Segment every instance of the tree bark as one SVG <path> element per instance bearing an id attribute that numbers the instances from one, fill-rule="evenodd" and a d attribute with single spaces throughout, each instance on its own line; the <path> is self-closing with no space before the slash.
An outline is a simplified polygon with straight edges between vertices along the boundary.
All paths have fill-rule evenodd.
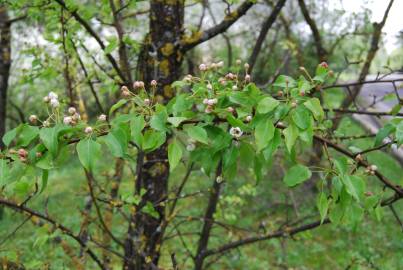
<path id="1" fill-rule="evenodd" d="M 143 188 L 146 192 L 142 199 L 142 204 L 151 203 L 159 214 L 159 218 L 155 218 L 138 210 L 133 212 L 125 243 L 125 257 L 124 270 L 154 269 L 158 262 L 160 255 L 160 248 L 162 241 L 162 234 L 161 225 L 165 218 L 165 205 L 157 204 L 167 196 L 169 169 L 167 158 L 167 149 L 166 144 L 153 152 L 138 155 L 136 185 L 135 190 L 138 195 Z M 165 103 L 174 96 L 171 84 L 180 77 L 180 68 L 183 61 L 183 55 L 180 49 L 180 45 L 184 16 L 184 0 L 164 1 L 152 0 L 150 4 L 150 29 L 139 57 L 138 72 L 138 77 L 145 82 L 148 90 L 151 80 L 157 80 L 158 84 L 156 91 L 156 100 L 161 103 Z"/>
<path id="2" fill-rule="evenodd" d="M 0 6 L 0 147 L 4 146 L 2 139 L 6 129 L 6 115 L 8 82 L 9 75 L 11 63 L 11 35 L 10 24 L 8 20 L 8 16 L 6 8 L 4 6 Z"/>

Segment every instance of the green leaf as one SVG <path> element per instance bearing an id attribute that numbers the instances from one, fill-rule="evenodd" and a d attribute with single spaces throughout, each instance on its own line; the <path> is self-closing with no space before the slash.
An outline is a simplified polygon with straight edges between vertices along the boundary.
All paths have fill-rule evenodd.
<path id="1" fill-rule="evenodd" d="M 312 113 L 315 119 L 319 121 L 322 121 L 324 117 L 324 112 L 320 103 L 320 100 L 317 98 L 312 98 L 310 99 L 304 103 L 305 107 L 309 109 Z"/>
<path id="2" fill-rule="evenodd" d="M 328 207 L 329 205 L 327 197 L 325 193 L 323 192 L 321 192 L 318 198 L 317 203 L 317 207 L 318 207 L 321 218 L 321 225 L 326 217 L 328 211 Z"/>
<path id="3" fill-rule="evenodd" d="M 205 144 L 208 144 L 208 137 L 207 133 L 205 129 L 199 126 L 187 126 L 185 130 L 189 137 L 195 140 Z"/>
<path id="4" fill-rule="evenodd" d="M 3 137 L 2 138 L 3 142 L 5 146 L 9 146 L 12 141 L 16 136 L 18 131 L 21 127 L 20 125 L 19 127 L 17 127 L 5 133 Z"/>
<path id="5" fill-rule="evenodd" d="M 271 97 L 265 97 L 258 103 L 257 108 L 257 112 L 261 114 L 265 114 L 270 112 L 274 110 L 280 103 L 279 101 Z"/>
<path id="6" fill-rule="evenodd" d="M 107 145 L 113 156 L 118 157 L 122 157 L 126 154 L 128 143 L 127 137 L 125 131 L 121 128 L 115 128 L 110 131 L 107 136 L 104 137 L 104 140 Z"/>
<path id="7" fill-rule="evenodd" d="M 398 103 L 397 105 L 396 103 L 395 107 L 394 105 L 390 112 L 390 114 L 395 115 L 400 112 L 400 111 L 402 107 L 402 105 Z"/>
<path id="8" fill-rule="evenodd" d="M 19 133 L 19 144 L 24 147 L 30 144 L 32 140 L 33 140 L 38 136 L 39 132 L 39 128 L 34 126 L 29 126 L 31 125 L 24 124 L 21 128 L 20 132 Z"/>
<path id="9" fill-rule="evenodd" d="M 182 157 L 182 149 L 179 143 L 175 138 L 169 145 L 168 148 L 168 157 L 170 168 L 171 173 L 175 167 L 178 165 Z"/>
<path id="10" fill-rule="evenodd" d="M 298 137 L 299 132 L 297 127 L 294 125 L 290 125 L 290 126 L 283 130 L 283 132 L 285 139 L 286 146 L 289 152 L 291 152 L 294 145 Z"/>
<path id="11" fill-rule="evenodd" d="M 375 139 L 374 144 L 375 147 L 381 145 L 384 139 L 388 136 L 397 129 L 396 128 L 394 125 L 393 125 L 389 123 L 384 126 L 384 127 L 380 129 L 376 135 Z"/>
<path id="12" fill-rule="evenodd" d="M 255 132 L 254 134 L 256 142 L 257 150 L 259 152 L 268 146 L 269 142 L 271 141 L 274 136 L 275 128 L 273 124 L 270 120 L 264 119 L 264 120 L 259 122 L 255 128 Z"/>
<path id="13" fill-rule="evenodd" d="M 291 77 L 283 75 L 279 75 L 276 79 L 274 83 L 273 82 L 273 86 L 281 87 L 283 88 L 287 88 L 285 87 L 291 88 L 295 86 L 296 86 L 295 80 Z"/>
<path id="14" fill-rule="evenodd" d="M 289 169 L 286 173 L 283 180 L 288 187 L 292 187 L 297 185 L 307 180 L 311 177 L 312 174 L 308 167 L 298 164 Z"/>
<path id="15" fill-rule="evenodd" d="M 53 157 L 57 157 L 59 141 L 58 140 L 60 130 L 61 132 L 64 128 L 59 124 L 58 124 L 53 127 L 47 128 L 43 128 L 41 129 L 39 134 L 42 141 L 45 146 L 49 151 L 52 155 Z"/>
<path id="16" fill-rule="evenodd" d="M 141 148 L 143 143 L 143 139 L 142 130 L 143 130 L 145 126 L 145 122 L 143 116 L 140 115 L 133 118 L 130 123 L 131 135 L 131 139 L 135 144 Z"/>
<path id="17" fill-rule="evenodd" d="M 307 110 L 305 106 L 301 105 L 302 106 L 298 106 L 295 110 L 293 110 L 291 115 L 293 121 L 300 129 L 305 130 L 311 126 L 311 113 Z"/>
<path id="18" fill-rule="evenodd" d="M 345 187 L 347 192 L 357 201 L 360 201 L 359 194 L 360 194 L 360 190 L 359 189 L 365 184 L 359 183 L 357 182 L 363 180 L 358 177 L 354 177 L 349 175 L 345 175 L 341 177 L 341 179 Z"/>
<path id="19" fill-rule="evenodd" d="M 403 143 L 403 121 L 402 121 L 397 125 L 396 130 L 396 138 L 398 145 L 402 145 Z"/>
<path id="20" fill-rule="evenodd" d="M 186 117 L 168 117 L 167 120 L 170 123 L 175 127 L 178 127 L 181 123 L 187 119 Z"/>
<path id="21" fill-rule="evenodd" d="M 128 100 L 124 99 L 122 99 L 120 100 L 110 108 L 109 115 L 110 115 L 119 108 L 123 106 L 123 105 L 127 103 Z"/>
<path id="22" fill-rule="evenodd" d="M 43 192 L 47 185 L 48 181 L 49 171 L 47 170 L 42 170 L 41 184 L 41 188 L 39 194 L 41 194 Z"/>
<path id="23" fill-rule="evenodd" d="M 94 169 L 96 160 L 100 158 L 101 156 L 101 145 L 95 141 L 90 138 L 87 138 L 82 140 L 78 143 L 76 147 L 79 159 L 81 163 L 86 170 L 91 171 Z"/>
<path id="24" fill-rule="evenodd" d="M 7 161 L 4 159 L 0 159 L 0 187 L 7 184 L 10 174 L 10 170 L 8 166 Z"/>
<path id="25" fill-rule="evenodd" d="M 105 47 L 104 52 L 106 54 L 108 54 L 115 50 L 118 46 L 118 42 L 119 43 L 117 39 L 116 38 L 112 38 L 114 39 L 109 40 L 109 44 Z"/>
<path id="26" fill-rule="evenodd" d="M 144 134 L 142 149 L 146 151 L 151 151 L 156 149 L 162 145 L 165 142 L 166 138 L 166 133 L 152 130 L 148 129 Z"/>

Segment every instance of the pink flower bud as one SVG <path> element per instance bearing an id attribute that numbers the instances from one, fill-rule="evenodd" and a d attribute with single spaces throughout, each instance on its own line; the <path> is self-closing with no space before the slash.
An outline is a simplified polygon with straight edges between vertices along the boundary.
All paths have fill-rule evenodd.
<path id="1" fill-rule="evenodd" d="M 76 113 L 76 109 L 74 107 L 70 107 L 69 109 L 68 107 L 68 112 L 70 115 L 74 115 Z"/>
<path id="2" fill-rule="evenodd" d="M 152 80 L 150 84 L 152 84 L 150 85 L 154 87 L 157 86 L 157 81 L 156 80 Z"/>
<path id="3" fill-rule="evenodd" d="M 63 118 L 63 123 L 67 125 L 70 125 L 71 124 L 73 120 L 72 117 L 68 116 L 67 116 Z"/>
<path id="4" fill-rule="evenodd" d="M 246 76 L 245 74 L 245 82 L 250 82 L 251 81 L 251 77 L 248 73 Z"/>
<path id="5" fill-rule="evenodd" d="M 199 66 L 199 70 L 202 71 L 206 71 L 207 70 L 207 66 L 204 64 L 200 64 Z"/>
<path id="6" fill-rule="evenodd" d="M 322 62 L 321 61 L 320 66 L 327 69 L 328 68 L 328 64 L 326 62 Z"/>

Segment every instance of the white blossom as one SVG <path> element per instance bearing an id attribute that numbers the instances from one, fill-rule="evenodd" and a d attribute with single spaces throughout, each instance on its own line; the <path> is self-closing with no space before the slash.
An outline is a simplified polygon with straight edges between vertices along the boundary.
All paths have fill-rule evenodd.
<path id="1" fill-rule="evenodd" d="M 231 135 L 232 136 L 235 138 L 240 138 L 242 136 L 243 132 L 239 127 L 231 127 L 230 131 L 229 132 Z"/>
<path id="2" fill-rule="evenodd" d="M 60 106 L 60 104 L 57 98 L 52 98 L 51 100 L 50 98 L 50 103 L 53 108 L 56 108 Z"/>
<path id="3" fill-rule="evenodd" d="M 93 132 L 93 128 L 89 126 L 87 126 L 84 131 L 86 134 L 89 134 Z"/>
<path id="4" fill-rule="evenodd" d="M 98 120 L 101 121 L 106 121 L 107 117 L 105 114 L 101 114 L 100 116 L 99 114 Z"/>

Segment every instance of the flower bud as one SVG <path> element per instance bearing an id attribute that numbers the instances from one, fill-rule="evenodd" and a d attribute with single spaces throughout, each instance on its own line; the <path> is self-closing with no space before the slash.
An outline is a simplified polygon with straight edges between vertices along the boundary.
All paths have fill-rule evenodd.
<path id="1" fill-rule="evenodd" d="M 248 115 L 245 119 L 246 122 L 251 122 L 252 120 L 252 116 L 250 115 Z"/>
<path id="2" fill-rule="evenodd" d="M 187 151 L 191 152 L 195 150 L 196 147 L 194 143 L 189 143 L 186 147 Z"/>
<path id="3" fill-rule="evenodd" d="M 361 154 L 357 154 L 359 155 L 356 155 L 355 159 L 358 163 L 359 162 L 363 160 L 363 158 Z"/>
<path id="4" fill-rule="evenodd" d="M 50 126 L 50 122 L 47 120 L 46 120 L 42 123 L 44 127 L 49 127 Z"/>
<path id="5" fill-rule="evenodd" d="M 224 62 L 223 61 L 219 61 L 217 64 L 218 69 L 219 68 L 222 68 L 224 66 Z"/>
<path id="6" fill-rule="evenodd" d="M 377 170 L 377 166 L 375 165 L 371 165 L 370 168 L 371 171 L 376 171 Z"/>
<path id="7" fill-rule="evenodd" d="M 230 132 L 229 130 L 230 135 L 234 137 L 235 138 L 240 138 L 242 136 L 243 132 L 239 127 L 231 127 Z"/>
<path id="8" fill-rule="evenodd" d="M 248 74 L 246 74 L 245 77 L 245 82 L 248 82 L 248 84 L 251 80 L 251 76 Z"/>
<path id="9" fill-rule="evenodd" d="M 213 107 L 210 105 L 208 105 L 205 109 L 205 113 L 210 114 L 212 111 L 213 113 Z"/>
<path id="10" fill-rule="evenodd" d="M 236 60 L 236 65 L 241 65 L 242 61 L 239 59 Z"/>
<path id="11" fill-rule="evenodd" d="M 36 124 L 38 119 L 36 115 L 30 115 L 29 117 L 29 121 L 34 124 Z"/>
<path id="12" fill-rule="evenodd" d="M 156 80 L 152 80 L 150 84 L 152 85 L 150 86 L 156 87 L 157 85 L 157 81 Z"/>
<path id="13" fill-rule="evenodd" d="M 84 131 L 86 134 L 89 134 L 93 132 L 93 128 L 89 126 L 87 126 Z"/>
<path id="14" fill-rule="evenodd" d="M 133 84 L 133 88 L 136 89 L 140 88 L 141 86 L 140 82 L 139 81 L 135 81 Z"/>
<path id="15" fill-rule="evenodd" d="M 235 86 L 232 86 L 232 90 L 237 91 L 235 90 L 239 90 L 238 89 L 237 85 L 233 85 Z"/>
<path id="16" fill-rule="evenodd" d="M 207 70 L 207 66 L 204 64 L 200 64 L 199 66 L 199 70 L 202 71 L 206 71 Z"/>
<path id="17" fill-rule="evenodd" d="M 220 175 L 216 177 L 216 181 L 217 183 L 221 183 L 223 181 L 223 177 Z"/>
<path id="18" fill-rule="evenodd" d="M 216 104 L 217 104 L 218 101 L 217 98 L 213 98 L 215 99 L 208 99 L 207 101 L 207 105 L 214 106 Z"/>
<path id="19" fill-rule="evenodd" d="M 207 88 L 210 90 L 214 89 L 213 88 L 213 86 L 209 83 L 208 85 L 207 83 Z"/>
<path id="20" fill-rule="evenodd" d="M 203 103 L 204 105 L 208 105 L 209 99 L 205 98 L 204 100 L 203 98 Z"/>
<path id="21" fill-rule="evenodd" d="M 278 91 L 277 94 L 277 95 L 281 97 L 282 95 L 283 97 L 283 92 L 282 91 Z"/>
<path id="22" fill-rule="evenodd" d="M 28 153 L 25 149 L 21 148 L 18 150 L 18 154 L 21 158 L 22 157 L 26 158 L 28 155 Z"/>
<path id="23" fill-rule="evenodd" d="M 250 67 L 251 66 L 247 63 L 245 63 L 244 66 L 245 70 L 248 71 Z"/>
<path id="24" fill-rule="evenodd" d="M 122 96 L 126 98 L 126 97 L 130 97 L 131 94 L 129 90 L 123 90 L 121 93 Z"/>
<path id="25" fill-rule="evenodd" d="M 235 112 L 235 109 L 232 107 L 228 107 L 227 110 L 228 112 L 233 113 Z"/>
<path id="26" fill-rule="evenodd" d="M 105 114 L 101 114 L 100 116 L 99 114 L 98 120 L 103 122 L 107 120 L 107 116 Z"/>
<path id="27" fill-rule="evenodd" d="M 72 118 L 74 121 L 78 121 L 81 120 L 81 117 L 79 113 L 75 113 L 72 117 Z"/>
<path id="28" fill-rule="evenodd" d="M 291 103 L 291 107 L 293 108 L 297 107 L 297 101 L 296 103 L 295 101 Z"/>
<path id="29" fill-rule="evenodd" d="M 48 96 L 50 100 L 53 99 L 58 99 L 58 95 L 57 94 L 53 92 L 49 92 L 48 95 Z"/>
<path id="30" fill-rule="evenodd" d="M 74 107 L 70 107 L 68 108 L 68 112 L 70 115 L 74 115 L 76 113 L 76 109 Z"/>
<path id="31" fill-rule="evenodd" d="M 73 120 L 72 117 L 68 116 L 67 116 L 63 118 L 63 123 L 67 125 L 70 125 L 71 124 Z"/>
<path id="32" fill-rule="evenodd" d="M 144 104 L 145 106 L 149 106 L 151 103 L 150 99 L 146 98 L 145 100 L 144 98 Z"/>
<path id="33" fill-rule="evenodd" d="M 320 66 L 326 68 L 327 69 L 328 68 L 328 64 L 326 62 L 322 62 L 321 61 Z"/>
<path id="34" fill-rule="evenodd" d="M 43 97 L 43 102 L 48 103 L 49 103 L 50 99 L 48 96 L 44 96 L 46 97 Z"/>
<path id="35" fill-rule="evenodd" d="M 54 98 L 50 100 L 50 103 L 53 108 L 58 108 L 60 105 L 59 101 L 55 98 Z"/>

